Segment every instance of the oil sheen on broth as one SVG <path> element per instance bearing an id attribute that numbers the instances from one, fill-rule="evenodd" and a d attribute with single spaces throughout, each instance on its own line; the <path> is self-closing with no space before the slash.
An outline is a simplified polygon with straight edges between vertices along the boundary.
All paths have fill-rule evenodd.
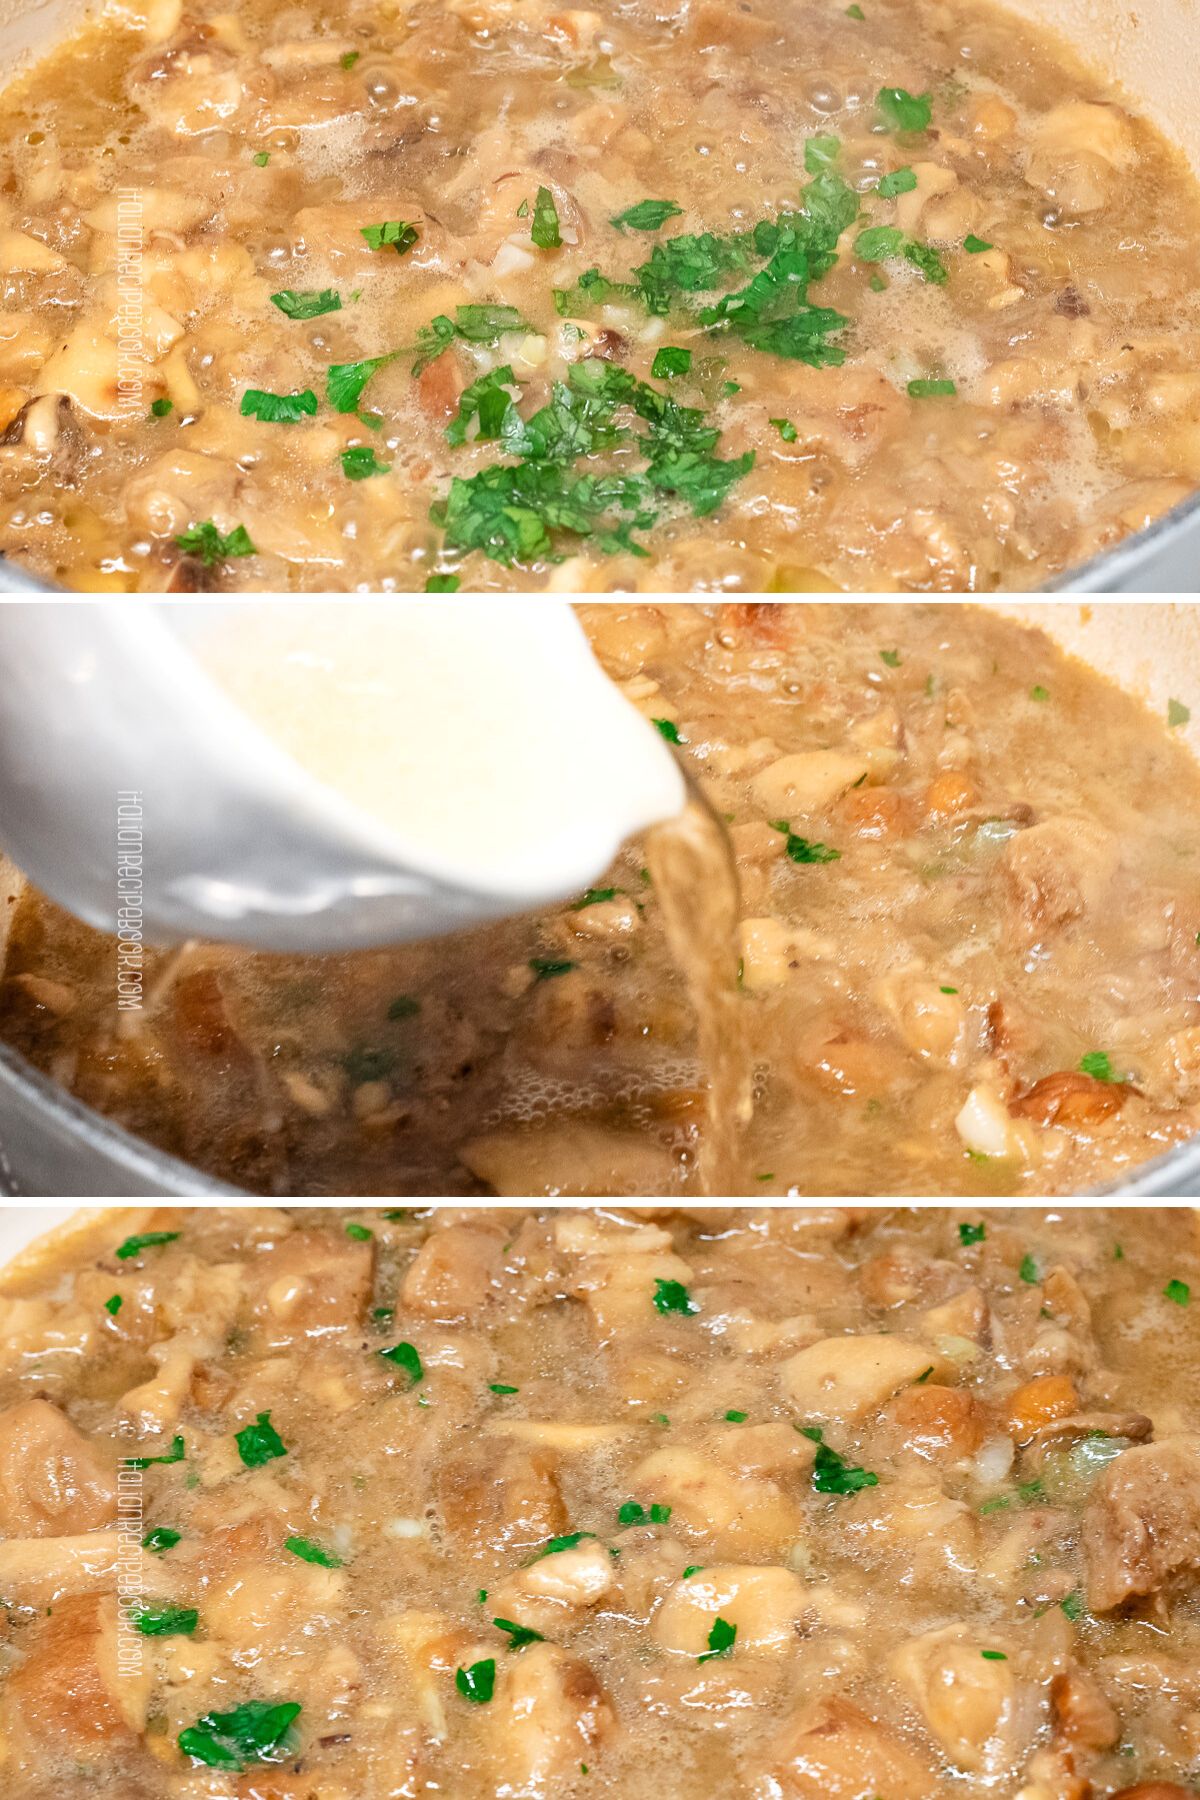
<path id="1" fill-rule="evenodd" d="M 1200 195 L 1180 156 L 1056 42 L 990 5 L 879 0 L 864 8 L 777 0 L 552 10 L 544 0 L 334 1 L 319 16 L 269 0 L 157 0 L 140 26 L 123 12 L 69 44 L 4 95 L 0 400 L 0 548 L 43 576 L 83 590 L 527 588 L 780 591 L 1033 588 L 1159 515 L 1200 479 L 1197 285 Z M 143 361 L 117 380 L 119 193 L 135 193 L 144 282 Z"/>
<path id="2" fill-rule="evenodd" d="M 1200 1126 L 1200 773 L 1174 728 L 1027 627 L 961 605 L 598 605 L 583 616 L 599 658 L 637 707 L 670 728 L 706 801 L 730 830 L 740 886 L 740 1002 L 755 1103 L 744 1146 L 749 1194 L 1074 1193 L 1111 1178 L 1189 1138 Z M 455 937 L 344 957 L 278 958 L 197 944 L 167 978 L 151 958 L 148 1007 L 135 1042 L 115 1031 L 111 942 L 28 893 L 12 914 L 0 1012 L 2 1035 L 84 1100 L 184 1158 L 266 1194 L 695 1194 L 707 1095 L 688 987 L 669 952 L 654 872 L 635 841 L 596 885 L 566 905 Z"/>
<path id="3" fill-rule="evenodd" d="M 387 1800 L 438 1793 L 456 1800 L 1012 1800 L 1190 1800 L 1195 1767 L 1196 1545 L 1200 1538 L 1200 1347 L 1193 1319 L 1200 1274 L 1191 1209 L 531 1209 L 145 1209 L 90 1219 L 71 1239 L 0 1275 L 0 1728 L 11 1800 Z M 138 1677 L 113 1678 L 118 1456 L 143 1459 Z"/>

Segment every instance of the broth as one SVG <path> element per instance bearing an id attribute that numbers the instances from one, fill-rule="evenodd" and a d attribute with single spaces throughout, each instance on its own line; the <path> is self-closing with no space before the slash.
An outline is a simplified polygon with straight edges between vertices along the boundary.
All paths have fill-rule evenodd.
<path id="1" fill-rule="evenodd" d="M 445 939 L 338 957 L 275 957 L 210 945 L 148 957 L 146 1010 L 117 1029 L 113 942 L 27 892 L 13 917 L 0 1003 L 0 1035 L 85 1101 L 179 1156 L 251 1189 L 276 1194 L 696 1194 L 711 1094 L 729 1131 L 738 1111 L 730 1092 L 753 1070 L 754 1116 L 742 1135 L 746 1189 L 754 1194 L 1064 1194 L 1116 1180 L 1200 1128 L 1200 774 L 1177 735 L 1181 710 L 1159 718 L 1030 628 L 969 607 L 912 605 L 599 606 L 583 614 L 598 657 L 633 703 L 678 739 L 686 768 L 731 836 L 739 879 L 740 1047 L 724 1004 L 701 1057 L 691 996 L 667 945 L 661 898 L 641 844 L 630 843 L 601 882 L 566 905 Z M 712 880 L 689 896 L 692 908 L 724 904 Z"/>

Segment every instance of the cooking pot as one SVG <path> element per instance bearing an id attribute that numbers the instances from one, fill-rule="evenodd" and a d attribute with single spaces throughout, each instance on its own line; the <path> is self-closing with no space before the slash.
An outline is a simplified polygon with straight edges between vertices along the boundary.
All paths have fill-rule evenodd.
<path id="1" fill-rule="evenodd" d="M 219 1197 L 236 1191 L 142 1142 L 80 1103 L 6 1046 L 0 1045 L 0 1189 L 11 1195 Z M 1097 602 L 1042 601 L 980 603 L 1046 628 L 1060 644 L 1146 702 L 1162 718 L 1172 697 L 1190 706 L 1191 722 L 1176 729 L 1194 751 L 1200 752 L 1200 603 Z M 1200 1136 L 1140 1168 L 1119 1185 L 1101 1191 L 1130 1196 L 1200 1197 Z M 6 902 L 21 890 L 20 873 L 0 863 L 0 895 Z M 943 603 L 957 630 L 970 630 L 971 611 L 966 605 Z M 0 959 L 4 950 L 4 936 L 12 905 L 0 906 Z"/>
<path id="2" fill-rule="evenodd" d="M 1195 103 L 1195 69 L 1200 63 L 1200 15 L 1193 0 L 1153 0 L 1143 7 L 1138 0 L 1007 0 L 1011 10 L 1064 36 L 1086 64 L 1107 74 L 1123 91 L 1132 109 L 1149 118 L 1185 155 L 1200 175 L 1200 110 Z M 1123 540 L 1115 549 L 1060 577 L 1051 591 L 1086 593 L 1200 593 L 1200 489 L 1146 529 Z M 0 83 L 31 59 L 46 54 L 63 35 L 90 15 L 104 10 L 103 0 L 0 0 Z M 0 593 L 34 593 L 52 590 L 0 556 Z M 145 15 L 157 0 L 109 0 L 114 14 Z"/>

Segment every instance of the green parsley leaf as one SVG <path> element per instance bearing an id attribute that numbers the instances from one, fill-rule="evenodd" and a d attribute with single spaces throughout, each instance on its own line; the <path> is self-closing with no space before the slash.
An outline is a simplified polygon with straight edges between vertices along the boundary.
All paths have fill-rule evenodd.
<path id="1" fill-rule="evenodd" d="M 1167 722 L 1169 730 L 1186 725 L 1190 721 L 1191 715 L 1190 710 L 1183 702 L 1172 698 L 1168 702 Z"/>
<path id="2" fill-rule="evenodd" d="M 995 1661 L 1007 1661 L 1007 1654 L 993 1649 L 986 1649 L 981 1651 L 981 1655 L 984 1660 Z"/>
<path id="3" fill-rule="evenodd" d="M 379 1355 L 407 1373 L 410 1378 L 410 1385 L 414 1386 L 422 1380 L 425 1372 L 419 1353 L 411 1343 L 401 1342 L 390 1349 L 378 1351 Z"/>
<path id="4" fill-rule="evenodd" d="M 173 1547 L 181 1540 L 182 1533 L 169 1527 L 158 1527 L 151 1530 L 142 1540 L 142 1547 L 153 1554 L 161 1554 Z"/>
<path id="5" fill-rule="evenodd" d="M 715 1620 L 708 1636 L 708 1650 L 697 1657 L 697 1663 L 702 1664 L 710 1660 L 728 1655 L 732 1651 L 737 1635 L 737 1626 L 719 1617 Z"/>
<path id="6" fill-rule="evenodd" d="M 675 201 L 646 199 L 632 206 L 610 220 L 611 224 L 621 231 L 632 229 L 645 232 L 658 231 L 669 219 L 682 215 L 683 210 Z"/>
<path id="7" fill-rule="evenodd" d="M 656 1278 L 653 1305 L 660 1314 L 679 1314 L 685 1316 L 691 1316 L 699 1312 L 699 1306 L 693 1302 L 686 1287 L 678 1281 Z"/>
<path id="8" fill-rule="evenodd" d="M 782 440 L 787 443 L 792 443 L 796 441 L 798 434 L 794 423 L 785 418 L 770 418 L 769 423 L 777 429 Z"/>
<path id="9" fill-rule="evenodd" d="M 496 1617 L 492 1620 L 492 1624 L 501 1631 L 509 1634 L 510 1641 L 507 1647 L 510 1651 L 516 1651 L 532 1643 L 545 1641 L 543 1634 L 509 1620 Z"/>
<path id="10" fill-rule="evenodd" d="M 613 899 L 619 891 L 615 888 L 590 888 L 586 890 L 582 897 L 571 905 L 570 910 L 579 911 L 596 904 L 604 903 Z"/>
<path id="11" fill-rule="evenodd" d="M 357 1222 L 347 1222 L 345 1229 L 345 1235 L 355 1241 L 370 1241 L 374 1233 L 368 1228 Z"/>
<path id="12" fill-rule="evenodd" d="M 908 381 L 907 393 L 913 398 L 951 397 L 957 395 L 957 388 L 954 380 L 946 378 L 930 379 L 919 378 Z"/>
<path id="13" fill-rule="evenodd" d="M 434 574 L 427 578 L 424 589 L 426 593 L 455 592 L 460 590 L 460 578 L 456 576 L 443 574 Z"/>
<path id="14" fill-rule="evenodd" d="M 242 1463 L 247 1467 L 254 1468 L 287 1455 L 288 1451 L 282 1440 L 270 1422 L 270 1412 L 258 1412 L 256 1423 L 247 1426 L 234 1435 Z"/>
<path id="15" fill-rule="evenodd" d="M 489 1391 L 495 1394 L 504 1396 L 516 1394 L 520 1391 L 518 1386 L 500 1383 L 489 1384 Z"/>
<path id="16" fill-rule="evenodd" d="M 877 263 L 900 254 L 905 240 L 905 235 L 897 226 L 874 226 L 866 229 L 859 233 L 854 242 L 854 253 L 862 262 Z"/>
<path id="17" fill-rule="evenodd" d="M 818 1443 L 811 1479 L 814 1490 L 819 1493 L 844 1496 L 878 1485 L 879 1476 L 861 1467 L 853 1466 L 823 1443 Z"/>
<path id="18" fill-rule="evenodd" d="M 668 379 L 689 373 L 692 365 L 692 352 L 686 348 L 674 346 L 663 346 L 656 353 L 651 368 L 651 374 L 654 379 Z"/>
<path id="19" fill-rule="evenodd" d="M 492 1700 L 494 1692 L 496 1665 L 494 1657 L 476 1662 L 468 1668 L 459 1667 L 456 1671 L 455 1680 L 457 1691 L 467 1700 L 476 1704 L 486 1704 Z"/>
<path id="20" fill-rule="evenodd" d="M 878 108 L 892 128 L 907 132 L 918 132 L 928 130 L 931 118 L 931 97 L 929 93 L 915 97 L 901 87 L 881 88 L 876 98 Z"/>
<path id="21" fill-rule="evenodd" d="M 322 290 L 282 290 L 270 296 L 271 303 L 293 321 L 304 321 L 343 309 L 338 291 L 330 288 Z"/>
<path id="22" fill-rule="evenodd" d="M 511 428 L 510 421 L 520 424 L 509 388 L 518 386 L 512 368 L 506 364 L 488 372 L 467 386 L 460 395 L 457 416 L 446 428 L 447 442 L 456 447 L 466 443 L 468 428 L 472 421 L 477 421 L 476 441 L 498 441 Z"/>
<path id="23" fill-rule="evenodd" d="M 986 1237 L 986 1225 L 963 1222 L 958 1225 L 958 1233 L 961 1245 L 968 1246 L 983 1242 Z"/>
<path id="24" fill-rule="evenodd" d="M 177 1240 L 182 1234 L 178 1231 L 160 1231 L 130 1236 L 117 1249 L 115 1254 L 119 1260 L 128 1260 L 141 1255 L 144 1250 L 164 1245 Z"/>
<path id="25" fill-rule="evenodd" d="M 883 176 L 879 182 L 877 191 L 882 198 L 893 198 L 916 189 L 917 179 L 912 167 L 905 166 Z"/>
<path id="26" fill-rule="evenodd" d="M 531 1561 L 535 1562 L 545 1557 L 575 1548 L 578 1544 L 586 1539 L 593 1539 L 596 1535 L 585 1530 L 551 1538 L 534 1556 Z"/>
<path id="27" fill-rule="evenodd" d="M 363 391 L 378 369 L 393 361 L 400 352 L 394 352 L 353 363 L 330 365 L 326 371 L 326 394 L 328 402 L 338 413 L 356 412 Z"/>
<path id="28" fill-rule="evenodd" d="M 1162 1292 L 1167 1299 L 1180 1306 L 1188 1306 L 1190 1299 L 1190 1285 L 1180 1280 L 1174 1278 L 1168 1281 Z"/>
<path id="29" fill-rule="evenodd" d="M 421 1001 L 413 996 L 405 994 L 396 997 L 389 1005 L 387 1011 L 387 1018 L 391 1021 L 398 1021 L 417 1016 L 421 1010 Z"/>
<path id="30" fill-rule="evenodd" d="M 270 159 L 270 154 L 265 151 L 256 152 L 252 159 L 255 165 L 261 168 L 268 166 Z"/>
<path id="31" fill-rule="evenodd" d="M 131 1469 L 143 1470 L 151 1466 L 160 1465 L 172 1465 L 183 1460 L 185 1453 L 185 1442 L 182 1435 L 177 1435 L 173 1438 L 169 1451 L 160 1456 L 132 1457 L 121 1459 L 124 1466 Z"/>
<path id="32" fill-rule="evenodd" d="M 901 666 L 901 656 L 898 650 L 880 649 L 880 659 L 889 667 L 895 669 Z"/>
<path id="33" fill-rule="evenodd" d="M 199 1615 L 197 1609 L 168 1605 L 157 1608 L 143 1605 L 131 1610 L 131 1617 L 135 1630 L 142 1635 L 155 1636 L 191 1635 L 198 1625 Z"/>
<path id="34" fill-rule="evenodd" d="M 1061 1611 L 1073 1622 L 1078 1620 L 1086 1611 L 1083 1595 L 1076 1589 L 1060 1603 Z"/>
<path id="35" fill-rule="evenodd" d="M 563 975 L 576 969 L 578 965 L 575 961 L 545 958 L 531 958 L 528 964 L 538 982 Z"/>
<path id="36" fill-rule="evenodd" d="M 395 1067 L 398 1059 L 396 1050 L 387 1047 L 379 1048 L 361 1045 L 355 1047 L 339 1059 L 352 1084 L 356 1086 L 384 1079 Z"/>
<path id="37" fill-rule="evenodd" d="M 1036 702 L 1046 702 L 1049 698 L 1049 691 L 1043 686 L 1039 684 L 1032 687 L 1030 691 L 1030 698 Z"/>
<path id="38" fill-rule="evenodd" d="M 250 388 L 243 394 L 240 409 L 242 416 L 258 418 L 261 422 L 294 423 L 306 416 L 314 416 L 318 405 L 316 395 L 311 389 L 285 395 Z"/>
<path id="39" fill-rule="evenodd" d="M 1114 1071 L 1109 1053 L 1105 1051 L 1096 1051 L 1085 1054 L 1080 1060 L 1079 1071 L 1097 1080 L 1110 1083 L 1121 1083 L 1126 1079 Z"/>
<path id="40" fill-rule="evenodd" d="M 1034 1257 L 1027 1253 L 1022 1260 L 1019 1271 L 1020 1280 L 1024 1283 L 1035 1286 L 1040 1280 L 1040 1273 L 1038 1265 Z"/>
<path id="41" fill-rule="evenodd" d="M 339 60 L 341 68 L 345 71 L 351 70 L 360 58 L 362 52 L 356 51 L 350 51 L 342 55 Z"/>
<path id="42" fill-rule="evenodd" d="M 298 1703 L 248 1701 L 228 1713 L 208 1713 L 178 1735 L 177 1743 L 183 1754 L 209 1766 L 238 1771 L 251 1764 L 264 1764 L 285 1760 L 288 1753 L 287 1740 L 290 1728 L 302 1709 Z"/>
<path id="43" fill-rule="evenodd" d="M 153 417 L 160 418 L 168 416 L 173 409 L 173 402 L 168 398 L 163 397 L 152 402 L 150 410 Z"/>
<path id="44" fill-rule="evenodd" d="M 823 843 L 811 841 L 792 832 L 788 820 L 769 821 L 771 828 L 783 834 L 786 838 L 785 853 L 790 860 L 798 864 L 826 864 L 841 858 L 840 851 Z"/>
<path id="45" fill-rule="evenodd" d="M 837 136 L 830 134 L 823 134 L 806 139 L 804 147 L 804 161 L 806 172 L 812 176 L 818 176 L 835 162 L 840 154 L 841 144 Z"/>
<path id="46" fill-rule="evenodd" d="M 664 718 L 655 718 L 650 721 L 665 740 L 674 745 L 681 745 L 686 742 L 680 737 L 677 725 L 671 720 Z"/>
<path id="47" fill-rule="evenodd" d="M 539 186 L 536 193 L 530 237 L 536 247 L 547 250 L 561 247 L 562 241 L 558 215 L 553 195 L 546 186 Z"/>
<path id="48" fill-rule="evenodd" d="M 123 1297 L 118 1294 L 113 1294 L 104 1304 L 104 1310 L 111 1316 L 115 1317 L 120 1310 L 123 1304 Z"/>
<path id="49" fill-rule="evenodd" d="M 243 525 L 238 525 L 228 534 L 222 535 L 213 521 L 209 519 L 198 523 L 176 537 L 174 541 L 185 554 L 198 556 L 206 568 L 224 559 L 258 554 Z"/>
<path id="50" fill-rule="evenodd" d="M 853 3 L 845 9 L 846 16 L 860 22 L 865 19 L 865 15 L 861 7 L 857 3 Z"/>
<path id="51" fill-rule="evenodd" d="M 358 481 L 385 474 L 390 471 L 392 465 L 381 461 L 372 446 L 355 446 L 341 450 L 340 457 L 343 472 L 349 480 Z"/>
<path id="52" fill-rule="evenodd" d="M 378 251 L 384 248 L 393 248 L 398 255 L 404 255 L 418 241 L 419 229 L 411 223 L 397 220 L 384 222 L 360 228 L 360 233 L 373 251 Z"/>
<path id="53" fill-rule="evenodd" d="M 724 1419 L 728 1422 L 741 1423 L 746 1421 L 748 1414 L 743 1411 L 730 1409 L 724 1415 Z"/>
<path id="54" fill-rule="evenodd" d="M 344 1560 L 312 1541 L 300 1536 L 290 1536 L 285 1540 L 284 1548 L 302 1561 L 327 1568 L 341 1568 Z"/>
<path id="55" fill-rule="evenodd" d="M 969 254 L 979 254 L 994 248 L 993 244 L 973 234 L 968 234 L 963 240 L 963 249 Z"/>

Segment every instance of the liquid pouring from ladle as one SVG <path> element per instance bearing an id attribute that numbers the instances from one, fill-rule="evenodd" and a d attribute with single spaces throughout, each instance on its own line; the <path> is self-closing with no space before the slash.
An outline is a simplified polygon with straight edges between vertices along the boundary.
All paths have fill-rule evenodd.
<path id="1" fill-rule="evenodd" d="M 338 951 L 436 935 L 569 897 L 599 876 L 625 839 L 683 810 L 686 784 L 666 743 L 600 670 L 569 604 L 548 598 L 433 601 L 239 601 L 143 600 L 10 603 L 0 609 L 0 844 L 31 882 L 89 924 L 113 931 L 120 901 L 117 812 L 123 796 L 139 817 L 141 924 L 148 942 L 169 943 L 203 936 L 275 951 Z"/>

